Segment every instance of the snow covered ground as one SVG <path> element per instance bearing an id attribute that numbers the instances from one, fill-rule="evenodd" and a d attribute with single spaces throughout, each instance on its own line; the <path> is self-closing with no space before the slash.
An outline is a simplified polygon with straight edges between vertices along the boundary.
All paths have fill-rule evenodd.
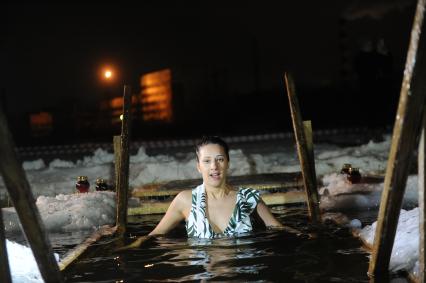
<path id="1" fill-rule="evenodd" d="M 110 192 L 94 192 L 94 182 L 98 176 L 113 182 L 113 154 L 99 148 L 91 155 L 74 162 L 67 160 L 55 159 L 47 164 L 41 159 L 24 161 L 23 165 L 34 194 L 37 199 L 37 204 L 46 227 L 50 232 L 75 231 L 86 229 L 95 229 L 100 226 L 113 223 L 115 209 L 114 194 Z M 382 142 L 370 142 L 361 146 L 347 147 L 340 147 L 336 145 L 321 143 L 315 145 L 316 173 L 322 178 L 321 197 L 321 206 L 324 210 L 365 209 L 378 208 L 383 183 L 366 185 L 350 184 L 343 175 L 337 174 L 344 163 L 351 163 L 353 167 L 359 167 L 361 174 L 384 173 L 390 146 L 390 136 L 385 136 Z M 130 158 L 130 186 L 134 188 L 151 183 L 173 180 L 199 178 L 195 165 L 194 152 L 176 152 L 172 154 L 165 153 L 149 156 L 142 146 L 137 153 Z M 236 148 L 230 151 L 231 166 L 229 171 L 231 175 L 239 175 L 301 171 L 294 144 L 287 146 L 272 147 L 259 146 L 259 151 L 253 150 L 247 151 L 241 148 Z M 402 211 L 391 264 L 391 270 L 403 269 L 411 271 L 415 268 L 418 257 L 418 214 L 417 209 Z M 28 248 L 7 240 L 7 246 L 14 282 L 41 282 L 40 276 Z M 417 176 L 413 175 L 408 178 L 404 207 L 415 207 L 417 202 Z M 19 222 L 13 208 L 3 208 L 3 215 L 7 233 L 19 232 Z M 81 175 L 88 176 L 92 191 L 87 194 L 75 194 L 75 178 Z M 368 241 L 373 242 L 375 224 L 363 227 L 361 234 Z M 0 196 L 7 197 L 3 181 L 0 179 Z M 371 193 L 367 195 L 355 193 L 363 190 Z M 26 269 L 28 272 L 21 270 L 20 266 L 34 266 Z M 359 226 L 359 221 L 355 220 L 351 222 Z"/>

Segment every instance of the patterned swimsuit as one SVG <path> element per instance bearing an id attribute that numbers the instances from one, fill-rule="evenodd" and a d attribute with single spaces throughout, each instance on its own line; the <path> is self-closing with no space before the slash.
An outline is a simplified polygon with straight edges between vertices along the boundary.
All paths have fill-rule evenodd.
<path id="1" fill-rule="evenodd" d="M 244 233 L 252 231 L 252 226 L 250 218 L 250 215 L 254 210 L 260 200 L 259 192 L 256 190 L 248 188 L 241 188 L 238 190 L 236 204 L 228 225 L 222 234 L 214 232 L 210 224 L 206 215 L 206 194 L 204 185 L 202 184 L 192 190 L 192 203 L 191 210 L 186 223 L 186 229 L 189 237 L 208 238 L 216 238 L 226 236 L 235 236 L 241 233 Z"/>

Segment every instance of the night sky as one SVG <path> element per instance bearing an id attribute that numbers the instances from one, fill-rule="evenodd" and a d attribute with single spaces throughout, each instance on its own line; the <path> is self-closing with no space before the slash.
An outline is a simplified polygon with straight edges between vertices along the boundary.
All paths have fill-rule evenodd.
<path id="1" fill-rule="evenodd" d="M 374 44 L 383 38 L 392 60 L 391 72 L 388 79 L 392 86 L 387 89 L 379 87 L 375 107 L 382 101 L 392 109 L 397 99 L 415 6 L 415 1 L 334 1 L 227 1 L 141 1 L 137 4 L 29 4 L 2 4 L 1 19 L 1 58 L 0 95 L 11 125 L 18 125 L 12 131 L 16 132 L 29 113 L 41 111 L 55 112 L 70 105 L 89 109 L 98 103 L 103 96 L 121 92 L 122 85 L 126 82 L 132 85 L 134 92 L 139 92 L 139 81 L 142 74 L 171 67 L 174 81 L 182 85 L 185 103 L 186 123 L 196 120 L 208 123 L 223 122 L 237 114 L 237 101 L 245 101 L 241 115 L 251 113 L 257 98 L 263 101 L 252 120 L 258 122 L 257 128 L 270 123 L 280 115 L 269 115 L 280 110 L 276 105 L 270 106 L 264 101 L 279 102 L 286 99 L 282 80 L 283 72 L 288 71 L 294 75 L 297 89 L 307 116 L 325 127 L 332 125 L 335 120 L 329 113 L 352 100 L 365 100 L 355 61 L 363 45 L 370 39 Z M 102 66 L 110 66 L 118 73 L 115 81 L 107 84 L 100 77 Z M 202 115 L 216 115 L 219 108 L 224 108 L 228 117 L 214 120 L 210 117 L 203 120 Z M 250 132 L 250 125 L 237 118 L 238 126 L 230 127 L 228 133 L 237 128 Z M 280 122 L 290 124 L 287 108 Z M 343 110 L 336 110 L 337 117 L 342 114 Z M 350 115 L 357 115 L 356 110 L 352 109 Z M 363 104 L 357 101 L 354 108 Z"/>

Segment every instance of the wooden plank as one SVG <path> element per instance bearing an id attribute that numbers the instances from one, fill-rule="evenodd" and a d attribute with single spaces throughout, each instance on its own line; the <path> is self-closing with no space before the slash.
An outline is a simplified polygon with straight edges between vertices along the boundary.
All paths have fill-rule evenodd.
<path id="1" fill-rule="evenodd" d="M 419 272 L 418 276 L 419 278 L 419 282 L 425 282 L 425 276 L 426 270 L 425 261 L 426 257 L 425 244 L 426 225 L 425 224 L 426 219 L 425 202 L 426 204 L 425 184 L 426 166 L 425 168 L 426 159 L 425 155 L 426 149 L 425 137 L 426 131 L 426 111 L 424 110 L 423 116 L 423 120 L 422 131 L 419 145 L 418 156 L 418 192 L 419 196 L 418 200 L 419 208 L 419 266 Z"/>
<path id="2" fill-rule="evenodd" d="M 115 182 L 115 188 L 117 195 L 117 200 L 118 198 L 118 192 L 119 190 L 117 189 L 119 185 L 119 180 L 118 182 L 120 169 L 121 147 L 121 136 L 113 136 L 113 140 L 114 160 L 114 166 L 115 172 L 114 170 Z"/>
<path id="3" fill-rule="evenodd" d="M 264 201 L 267 205 L 288 204 L 298 203 L 302 203 L 306 201 L 306 197 L 304 191 L 293 190 L 295 191 L 281 192 L 283 193 L 262 194 L 261 196 Z M 166 212 L 171 202 L 171 201 L 154 201 L 152 202 L 144 202 L 141 206 L 137 207 L 130 207 L 128 210 L 128 215 L 137 215 L 158 214 L 162 214 Z"/>
<path id="4" fill-rule="evenodd" d="M 229 184 L 235 187 L 246 187 L 261 190 L 286 189 L 298 188 L 303 186 L 300 172 L 294 172 L 290 173 L 282 173 L 262 174 L 242 176 L 230 176 L 228 180 Z M 183 190 L 191 190 L 202 183 L 202 179 L 192 179 L 188 180 L 181 180 L 166 182 L 165 183 L 151 184 L 134 189 L 132 193 L 132 197 L 145 197 L 168 196 L 172 196 L 176 195 Z"/>
<path id="5" fill-rule="evenodd" d="M 96 231 L 82 243 L 78 245 L 67 253 L 64 256 L 59 263 L 59 267 L 62 272 L 69 267 L 73 263 L 77 260 L 86 252 L 89 247 L 98 241 L 103 237 L 112 235 L 115 233 L 117 226 L 112 227 L 110 226 L 104 226 Z"/>
<path id="6" fill-rule="evenodd" d="M 0 169 L 5 185 L 19 217 L 23 231 L 35 257 L 42 277 L 46 283 L 55 282 L 63 282 L 63 281 L 46 232 L 38 210 L 35 203 L 35 200 L 21 163 L 18 160 L 13 140 L 11 135 L 4 115 L 0 104 Z"/>
<path id="7" fill-rule="evenodd" d="M 133 198 L 134 197 L 144 198 L 159 197 L 174 196 L 176 195 L 183 190 L 191 190 L 195 188 L 193 187 L 185 187 L 181 189 L 167 190 L 161 190 L 149 189 L 136 191 L 132 193 Z M 286 190 L 300 187 L 296 185 L 289 188 L 283 188 L 282 184 L 280 183 L 276 183 L 274 184 L 250 184 L 243 187 L 245 187 L 263 191 L 274 190 Z"/>
<path id="8" fill-rule="evenodd" d="M 314 149 L 313 140 L 312 125 L 310 120 L 306 120 L 308 121 L 303 121 L 303 128 L 306 140 L 306 149 L 308 157 L 309 167 L 312 170 L 311 175 L 314 179 L 315 184 L 314 185 L 317 189 L 316 176 L 315 162 L 314 155 Z M 318 192 L 316 188 L 313 193 L 316 194 L 316 198 L 319 200 Z"/>
<path id="9" fill-rule="evenodd" d="M 310 119 L 306 121 L 303 121 L 303 128 L 306 140 L 306 148 L 308 155 L 308 156 L 311 161 L 314 157 L 313 151 L 314 153 L 313 144 L 312 127 Z M 315 174 L 314 176 L 316 176 Z"/>
<path id="10" fill-rule="evenodd" d="M 290 74 L 286 73 L 284 77 L 286 83 L 293 126 L 294 129 L 299 159 L 301 166 L 308 207 L 310 218 L 313 223 L 318 223 L 322 220 L 320 219 L 319 200 L 317 188 L 316 178 L 313 174 L 316 170 L 311 166 L 314 166 L 314 161 L 310 159 L 307 145 L 307 141 L 302 119 L 299 105 L 295 91 L 294 82 Z"/>
<path id="11" fill-rule="evenodd" d="M 114 165 L 115 173 L 114 171 L 115 178 L 115 182 L 116 202 L 116 219 L 115 223 L 117 228 L 120 224 L 119 223 L 120 219 L 119 218 L 120 212 L 122 209 L 122 207 L 118 205 L 120 197 L 120 189 L 119 191 L 120 184 L 119 177 L 120 179 L 121 151 L 121 136 L 113 136 L 114 161 Z"/>
<path id="12" fill-rule="evenodd" d="M 131 90 L 130 86 L 126 85 L 124 86 L 123 105 L 123 116 L 121 134 L 121 148 L 118 183 L 117 186 L 117 191 L 118 195 L 117 202 L 117 217 L 116 221 L 117 225 L 117 233 L 120 235 L 124 235 L 126 231 L 127 221 L 128 190 L 129 176 L 129 138 L 130 134 L 131 114 Z"/>
<path id="13" fill-rule="evenodd" d="M 306 196 L 304 192 L 302 191 L 290 191 L 288 192 L 277 193 L 269 194 L 262 194 L 261 196 L 266 205 L 271 205 L 288 204 L 301 203 L 306 202 Z"/>
<path id="14" fill-rule="evenodd" d="M 378 280 L 388 275 L 389 264 L 397 227 L 401 206 L 413 153 L 416 147 L 419 135 L 422 118 L 422 113 L 425 103 L 426 85 L 423 80 L 426 76 L 426 39 L 425 35 L 421 33 L 425 7 L 425 0 L 419 0 L 417 5 L 404 74 L 397 113 L 394 126 L 391 147 L 387 167 L 386 174 L 379 213 L 372 254 L 368 271 L 369 275 Z"/>
<path id="15" fill-rule="evenodd" d="M 12 282 L 11 277 L 9 264 L 6 245 L 6 241 L 4 225 L 1 206 L 0 209 L 0 282 L 5 283 L 10 283 Z"/>
<path id="16" fill-rule="evenodd" d="M 164 214 L 167 210 L 171 203 L 171 201 L 166 201 L 162 202 L 158 201 L 156 202 L 144 202 L 141 206 L 137 207 L 129 207 L 128 210 L 128 215 L 140 215 L 159 214 Z"/>
<path id="17" fill-rule="evenodd" d="M 261 190 L 285 190 L 303 187 L 303 182 L 300 172 L 295 172 L 293 173 L 282 173 L 264 174 L 240 176 L 236 176 L 237 178 L 233 180 L 231 175 L 231 180 L 229 183 L 236 187 L 246 187 Z M 202 179 L 192 179 L 190 180 L 178 180 L 160 183 L 150 184 L 135 188 L 132 193 L 132 197 L 147 198 L 152 197 L 171 196 L 176 195 L 183 190 L 190 190 L 202 183 Z M 361 190 L 357 193 L 361 193 L 366 190 L 368 191 L 368 188 L 362 187 L 358 188 L 360 184 L 370 184 L 381 183 L 384 181 L 384 177 L 379 175 L 366 175 L 362 175 L 361 181 L 353 188 Z M 293 174 L 294 178 L 287 178 Z"/>

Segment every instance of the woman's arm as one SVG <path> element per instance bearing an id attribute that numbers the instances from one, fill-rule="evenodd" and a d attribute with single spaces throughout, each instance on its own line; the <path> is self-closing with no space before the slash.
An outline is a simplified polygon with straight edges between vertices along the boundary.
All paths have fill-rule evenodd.
<path id="1" fill-rule="evenodd" d="M 149 236 L 158 235 L 162 235 L 167 233 L 175 227 L 183 220 L 185 219 L 185 212 L 188 208 L 188 192 L 189 192 L 189 201 L 191 196 L 191 191 L 187 191 L 182 191 L 174 198 L 168 209 L 166 213 L 161 220 L 157 225 L 153 231 L 149 233 Z"/>
<path id="2" fill-rule="evenodd" d="M 147 235 L 139 237 L 132 243 L 126 246 L 122 247 L 116 249 L 116 251 L 122 251 L 135 248 L 139 248 L 143 244 L 147 242 L 151 239 L 158 235 L 162 235 L 167 233 L 180 223 L 179 222 L 183 220 L 189 212 L 188 211 L 188 204 L 190 210 L 191 198 L 191 191 L 182 191 L 175 197 L 168 209 L 166 213 L 161 220 L 157 225 L 154 230 Z"/>
<path id="3" fill-rule="evenodd" d="M 258 214 L 265 224 L 267 228 L 284 230 L 293 233 L 298 234 L 302 234 L 299 230 L 286 226 L 285 226 L 278 221 L 270 211 L 268 207 L 263 201 L 261 199 L 257 206 L 257 212 Z"/>
<path id="4" fill-rule="evenodd" d="M 257 206 L 257 213 L 264 223 L 266 227 L 283 227 L 283 226 L 273 215 L 270 211 L 266 204 L 262 201 L 264 200 L 260 200 Z"/>

